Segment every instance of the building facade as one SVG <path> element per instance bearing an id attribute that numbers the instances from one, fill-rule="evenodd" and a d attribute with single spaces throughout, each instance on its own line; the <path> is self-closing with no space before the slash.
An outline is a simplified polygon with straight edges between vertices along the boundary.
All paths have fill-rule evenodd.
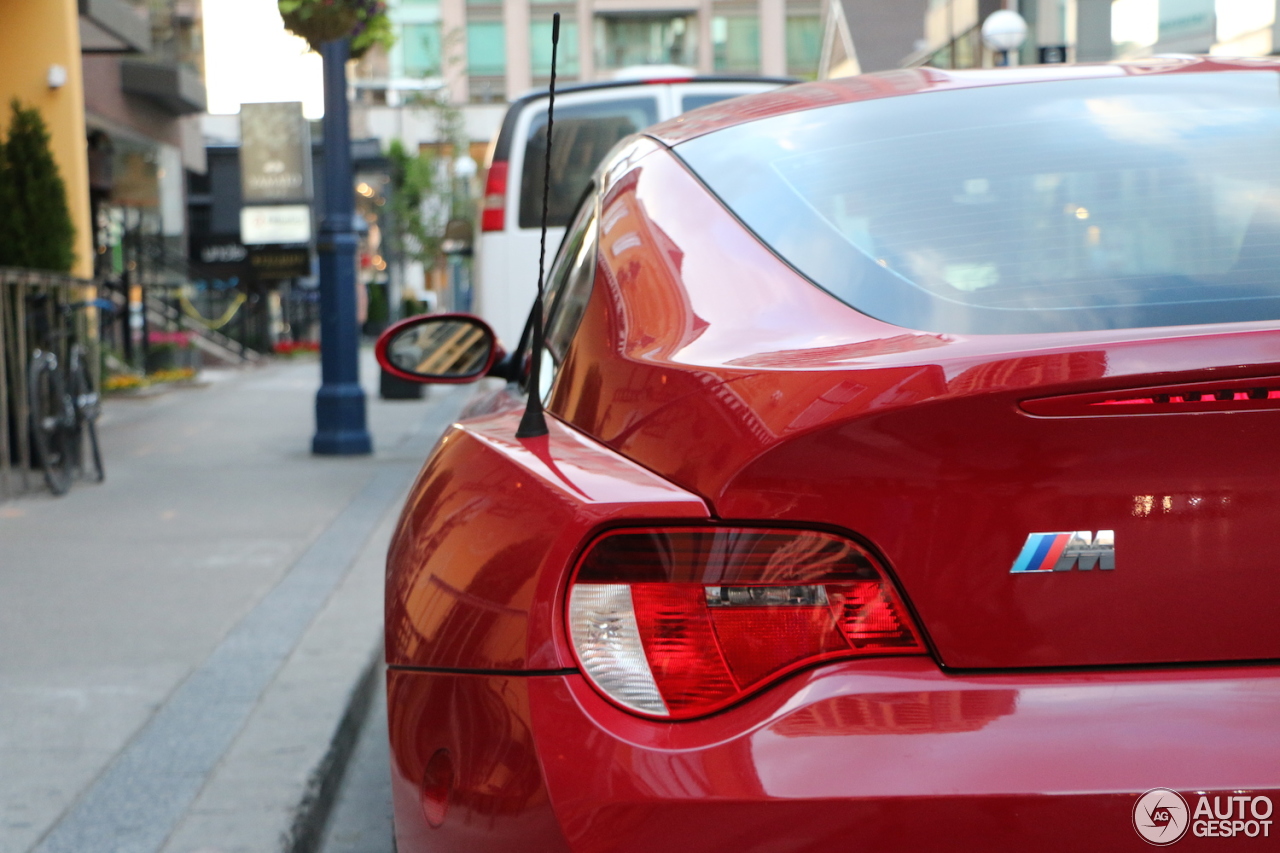
<path id="1" fill-rule="evenodd" d="M 562 24 L 558 61 L 558 81 L 565 84 L 609 79 L 623 69 L 644 65 L 676 66 L 702 74 L 738 74 L 813 78 L 817 76 L 822 34 L 822 0 L 530 0 L 391 0 L 390 7 L 398 41 L 388 54 L 371 57 L 360 67 L 358 86 L 372 103 L 398 104 L 406 91 L 446 89 L 453 104 L 502 104 L 530 90 L 547 86 L 550 70 L 552 16 L 560 12 Z"/>

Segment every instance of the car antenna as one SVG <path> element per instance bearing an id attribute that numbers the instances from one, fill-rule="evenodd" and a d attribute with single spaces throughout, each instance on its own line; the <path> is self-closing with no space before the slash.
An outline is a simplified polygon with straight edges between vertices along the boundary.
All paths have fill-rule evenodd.
<path id="1" fill-rule="evenodd" d="M 544 274 L 554 110 L 557 51 L 560 28 L 560 13 L 553 14 L 551 68 L 550 72 L 549 99 L 541 219 L 541 237 L 537 291 L 533 313 L 529 391 L 525 410 L 516 434 L 516 438 L 532 438 L 548 435 L 548 430 L 541 397 L 540 372 L 544 342 Z"/>

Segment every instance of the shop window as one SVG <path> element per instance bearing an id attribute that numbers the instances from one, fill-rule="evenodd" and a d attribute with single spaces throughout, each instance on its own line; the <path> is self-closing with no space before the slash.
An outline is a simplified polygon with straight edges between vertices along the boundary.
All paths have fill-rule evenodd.
<path id="1" fill-rule="evenodd" d="M 530 47 L 532 75 L 536 78 L 549 78 L 551 69 L 552 47 L 552 21 L 535 20 L 530 23 Z M 579 48 L 578 25 L 575 20 L 562 20 L 557 61 L 557 77 L 574 76 L 579 75 Z"/>
<path id="2" fill-rule="evenodd" d="M 402 27 L 401 42 L 403 53 L 403 73 L 409 77 L 424 77 L 439 76 L 441 72 L 441 37 L 440 26 L 437 22 L 428 24 L 407 24 Z"/>
<path id="3" fill-rule="evenodd" d="M 788 73 L 795 76 L 811 79 L 816 77 L 820 59 L 822 40 L 822 23 L 819 15 L 807 15 L 805 16 L 789 16 L 786 21 L 786 52 Z"/>
<path id="4" fill-rule="evenodd" d="M 468 73 L 473 76 L 503 76 L 506 71 L 506 59 L 504 26 L 502 22 L 492 21 L 467 23 L 467 45 Z"/>
<path id="5" fill-rule="evenodd" d="M 760 24 L 757 16 L 717 16 L 712 19 L 713 62 L 715 71 L 730 73 L 758 73 L 760 68 Z"/>

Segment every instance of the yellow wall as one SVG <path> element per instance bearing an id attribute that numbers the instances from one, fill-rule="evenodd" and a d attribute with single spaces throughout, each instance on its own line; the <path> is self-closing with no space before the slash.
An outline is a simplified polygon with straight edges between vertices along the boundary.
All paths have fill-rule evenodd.
<path id="1" fill-rule="evenodd" d="M 74 274 L 87 278 L 92 276 L 92 251 L 84 99 L 76 0 L 0 0 L 0 125 L 6 128 L 11 114 L 9 104 L 14 97 L 39 109 L 50 131 L 53 153 L 67 188 L 69 205 L 76 230 Z M 56 90 L 48 88 L 48 69 L 55 64 L 63 66 L 69 75 L 66 85 Z"/>

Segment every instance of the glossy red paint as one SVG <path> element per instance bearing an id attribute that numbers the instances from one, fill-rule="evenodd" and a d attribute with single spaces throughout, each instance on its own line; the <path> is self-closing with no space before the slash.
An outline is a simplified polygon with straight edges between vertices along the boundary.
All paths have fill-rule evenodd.
<path id="1" fill-rule="evenodd" d="M 1158 430 L 1148 418 L 1039 419 L 1020 412 L 1023 399 L 1195 381 L 1231 381 L 1273 376 L 1280 365 L 1280 330 L 1264 323 L 1023 336 L 962 336 L 916 332 L 876 321 L 835 301 L 782 263 L 737 222 L 669 152 L 647 156 L 605 188 L 597 282 L 582 325 L 557 379 L 549 410 L 615 450 L 706 500 L 718 517 L 827 525 L 860 534 L 881 550 L 945 666 L 971 668 L 1248 660 L 1280 657 L 1280 623 L 1270 617 L 1270 602 L 1280 591 L 1280 577 L 1270 570 L 1272 519 L 1280 515 L 1280 490 L 1249 472 L 1280 467 L 1280 410 L 1162 417 Z M 1119 570 L 1105 575 L 1074 572 L 1030 578 L 1009 571 L 1031 532 L 1115 529 Z"/>
<path id="2" fill-rule="evenodd" d="M 387 558 L 386 661 L 391 665 L 480 670 L 542 670 L 574 665 L 571 652 L 563 637 L 562 602 L 568 569 L 582 545 L 598 528 L 621 521 L 706 519 L 704 502 L 552 419 L 547 438 L 516 440 L 519 412 L 506 412 L 454 426 L 442 439 L 409 495 Z"/>
<path id="3" fill-rule="evenodd" d="M 1280 656 L 1280 624 L 1273 614 L 1280 576 L 1272 569 L 1280 409 L 1067 418 L 1034 414 L 1035 400 L 1110 397 L 1166 386 L 1251 387 L 1280 373 L 1280 327 L 1264 323 L 1025 336 L 947 336 L 888 325 L 844 306 L 799 276 L 757 241 L 663 146 L 734 122 L 836 102 L 953 87 L 1096 75 L 1280 68 L 1276 61 L 1157 59 L 1121 65 L 967 73 L 924 70 L 810 84 L 700 112 L 699 125 L 668 124 L 619 152 L 602 170 L 601 231 L 595 290 L 551 393 L 548 439 L 518 442 L 510 391 L 495 392 L 442 440 L 413 487 L 388 560 L 387 657 L 398 844 L 402 851 L 901 850 L 1147 850 L 1129 821 L 1136 796 L 1152 787 L 1279 796 L 1280 667 L 1239 662 Z M 676 723 L 642 719 L 609 703 L 576 671 L 562 623 L 569 571 L 587 541 L 612 526 L 722 523 L 811 527 L 858 537 L 876 549 L 928 638 L 934 656 L 838 662 L 804 670 L 713 716 Z M 1029 532 L 1114 529 L 1117 570 L 1009 574 Z M 456 786 L 440 828 L 430 828 L 420 801 L 428 761 L 443 748 L 453 757 Z M 1223 842 L 1186 835 L 1178 849 L 1220 849 Z"/>
<path id="4" fill-rule="evenodd" d="M 943 90 L 1090 78 L 1213 71 L 1280 70 L 1280 61 L 1269 57 L 1162 56 L 1142 59 L 1097 64 L 1013 66 L 1008 68 L 975 70 L 967 69 L 953 70 L 924 67 L 896 70 L 818 81 L 724 101 L 672 119 L 647 129 L 646 133 L 668 145 L 673 145 L 720 129 L 761 119 L 831 105 Z"/>
<path id="5" fill-rule="evenodd" d="M 1280 667 L 1098 673 L 947 676 L 928 660 L 899 658 L 843 663 L 804 672 L 749 703 L 708 719 L 674 724 L 639 719 L 608 704 L 577 674 L 522 677 L 392 671 L 389 675 L 399 850 L 537 850 L 610 851 L 783 849 L 818 853 L 857 846 L 878 851 L 1148 849 L 1129 823 L 1136 796 L 1153 787 L 1266 795 L 1280 800 L 1280 770 L 1269 747 L 1280 708 Z M 429 757 L 444 746 L 458 759 L 458 782 L 448 817 L 438 830 L 429 830 L 418 806 L 416 782 Z M 1211 849 L 1212 842 L 1187 835 L 1178 848 Z"/>
<path id="6" fill-rule="evenodd" d="M 462 313 L 444 313 L 431 315 L 420 315 L 399 321 L 387 328 L 378 338 L 374 350 L 377 361 L 383 370 L 398 378 L 421 384 L 467 384 L 487 375 L 492 368 L 505 354 L 490 326 L 480 318 L 473 315 Z M 435 377 L 429 378 L 404 371 L 396 367 L 390 360 L 387 350 L 391 340 L 401 331 L 421 324 L 428 319 L 463 319 L 482 328 L 491 343 L 490 354 L 482 369 L 476 375 L 456 378 L 444 377 Z"/>

